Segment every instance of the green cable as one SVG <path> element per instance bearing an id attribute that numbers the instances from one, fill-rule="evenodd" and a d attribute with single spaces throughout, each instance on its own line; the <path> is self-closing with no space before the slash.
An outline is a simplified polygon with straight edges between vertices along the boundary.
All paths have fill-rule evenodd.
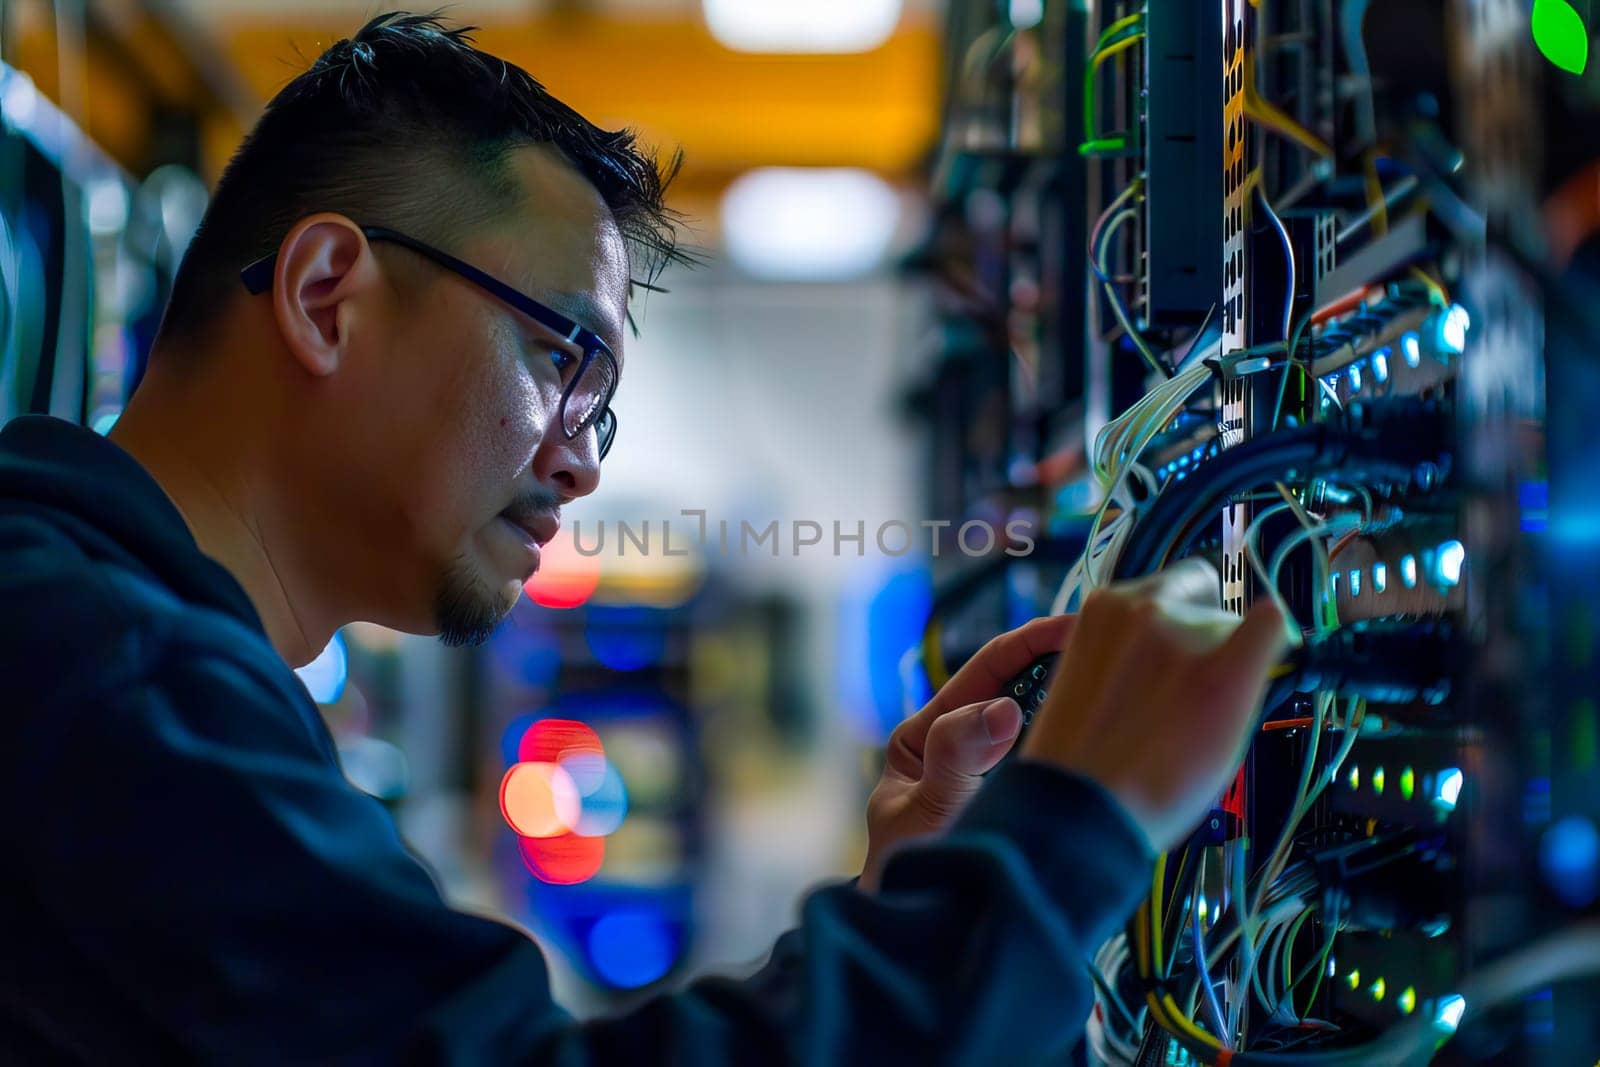
<path id="1" fill-rule="evenodd" d="M 1327 937 L 1322 954 L 1318 961 L 1318 969 L 1316 979 L 1307 1002 L 1306 1010 L 1308 1015 L 1315 1006 L 1316 999 L 1327 973 L 1327 961 L 1330 955 L 1338 930 L 1332 930 Z M 1291 1010 L 1295 1011 L 1296 1016 L 1300 1017 L 1298 1011 L 1293 1008 L 1293 989 L 1291 986 L 1290 993 Z"/>
<path id="2" fill-rule="evenodd" d="M 1308 908 L 1299 917 L 1289 930 L 1284 942 L 1280 963 L 1283 980 L 1289 983 L 1293 977 L 1292 958 L 1293 946 L 1307 920 L 1311 917 L 1312 911 Z M 1285 991 L 1293 1011 L 1293 984 L 1285 986 Z M 1275 1013 L 1279 1005 L 1275 1003 L 1267 1006 Z"/>
<path id="3" fill-rule="evenodd" d="M 1081 155 L 1091 155 L 1101 151 L 1118 150 L 1126 147 L 1126 138 L 1119 136 L 1100 138 L 1095 129 L 1095 104 L 1097 76 L 1100 63 L 1146 35 L 1139 25 L 1144 17 L 1141 12 L 1116 21 L 1104 32 L 1086 61 L 1084 81 L 1084 129 L 1085 141 L 1078 147 Z"/>

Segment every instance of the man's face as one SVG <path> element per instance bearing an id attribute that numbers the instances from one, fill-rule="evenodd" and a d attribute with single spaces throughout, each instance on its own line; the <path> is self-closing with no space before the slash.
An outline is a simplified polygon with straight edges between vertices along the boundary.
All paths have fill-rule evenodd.
<path id="1" fill-rule="evenodd" d="M 386 592 L 388 624 L 414 631 L 435 630 L 451 644 L 482 641 L 511 608 L 539 562 L 539 543 L 554 537 L 561 504 L 593 492 L 599 481 L 598 441 L 593 428 L 569 441 L 561 429 L 562 376 L 555 353 L 575 353 L 564 340 L 466 280 L 399 247 L 374 245 L 384 265 L 410 256 L 403 268 L 420 281 L 397 289 L 397 304 L 364 360 L 362 391 L 370 399 L 361 423 L 382 440 L 372 451 L 381 458 L 371 536 L 396 539 L 380 550 L 398 580 Z M 555 151 L 541 146 L 515 150 L 512 167 L 523 189 L 523 205 L 503 224 L 443 245 L 445 250 L 572 318 L 606 340 L 621 363 L 628 280 L 625 245 L 598 192 Z"/>

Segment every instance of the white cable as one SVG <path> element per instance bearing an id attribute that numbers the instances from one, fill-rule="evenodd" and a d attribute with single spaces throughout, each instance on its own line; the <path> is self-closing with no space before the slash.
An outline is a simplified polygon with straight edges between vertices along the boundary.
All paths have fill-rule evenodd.
<path id="1" fill-rule="evenodd" d="M 1296 274 L 1297 266 L 1292 242 L 1284 224 L 1272 206 L 1261 184 L 1257 183 L 1255 187 L 1267 215 L 1278 233 L 1287 260 L 1287 288 L 1282 317 L 1282 332 L 1285 342 L 1290 339 L 1293 306 L 1296 293 Z"/>
<path id="2" fill-rule="evenodd" d="M 1213 372 L 1201 362 L 1196 362 L 1171 379 L 1158 383 L 1151 391 L 1102 428 L 1091 451 L 1091 469 L 1107 494 L 1093 521 L 1088 544 L 1058 590 L 1051 607 L 1052 615 L 1067 612 L 1086 591 L 1104 583 L 1114 570 L 1124 543 L 1132 531 L 1138 504 L 1128 482 L 1131 478 L 1142 491 L 1139 498 L 1146 504 L 1158 494 L 1160 486 L 1153 473 L 1137 462 L 1141 454 L 1183 409 L 1193 395 L 1210 382 Z M 1107 523 L 1104 516 L 1114 505 L 1119 513 Z"/>
<path id="3" fill-rule="evenodd" d="M 1132 1017 L 1137 1025 L 1144 1012 L 1133 1013 L 1119 1000 L 1115 1006 L 1107 1002 L 1097 983 L 1094 988 L 1095 1003 L 1099 1006 L 1098 1018 L 1091 1017 L 1092 1023 L 1099 1026 L 1100 1047 L 1095 1050 L 1103 1062 L 1116 1065 L 1133 1064 L 1137 1057 L 1137 1047 L 1119 1034 L 1118 1027 L 1126 1014 Z M 1122 970 L 1129 961 L 1130 955 L 1125 934 L 1119 933 L 1102 944 L 1093 957 L 1093 964 L 1108 987 L 1114 990 Z M 1095 1039 L 1091 1032 L 1091 1045 Z"/>
<path id="4" fill-rule="evenodd" d="M 1262 526 L 1266 520 L 1291 509 L 1290 503 L 1283 503 L 1261 510 L 1246 529 L 1243 540 L 1246 557 L 1257 578 L 1258 582 L 1277 607 L 1284 621 L 1291 647 L 1298 648 L 1303 644 L 1303 638 L 1294 615 L 1278 587 L 1270 579 L 1259 551 L 1259 538 Z"/>

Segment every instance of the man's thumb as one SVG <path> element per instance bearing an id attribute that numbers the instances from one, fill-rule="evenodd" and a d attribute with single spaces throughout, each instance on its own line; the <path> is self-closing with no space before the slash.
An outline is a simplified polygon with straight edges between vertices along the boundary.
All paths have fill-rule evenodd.
<path id="1" fill-rule="evenodd" d="M 965 706 L 940 717 L 931 726 L 924 755 L 923 789 L 932 789 L 942 802 L 958 802 L 977 790 L 982 776 L 999 762 L 1015 741 L 1021 729 L 1021 712 L 1017 702 L 1007 696 L 994 700 Z"/>

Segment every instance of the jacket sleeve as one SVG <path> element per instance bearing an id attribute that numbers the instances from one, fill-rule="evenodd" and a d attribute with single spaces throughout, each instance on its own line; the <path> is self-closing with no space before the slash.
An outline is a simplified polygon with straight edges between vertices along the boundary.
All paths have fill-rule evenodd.
<path id="1" fill-rule="evenodd" d="M 842 885 L 813 893 L 765 971 L 748 981 L 707 979 L 615 1018 L 578 1023 L 552 1002 L 544 957 L 521 931 L 448 908 L 423 868 L 407 853 L 382 805 L 347 785 L 312 728 L 245 667 L 214 654 L 171 661 L 156 678 L 48 717 L 48 727 L 32 730 L 18 785 L 41 816 L 11 825 L 23 877 L 81 955 L 172 1040 L 206 1062 L 491 1063 L 725 1063 L 1038 1062 L 1064 1053 L 1077 1039 L 1091 1000 L 1082 960 L 1133 906 L 1151 862 L 1136 829 L 1097 786 L 1052 768 L 1016 762 L 995 773 L 948 838 L 905 849 L 891 861 L 876 896 Z"/>

